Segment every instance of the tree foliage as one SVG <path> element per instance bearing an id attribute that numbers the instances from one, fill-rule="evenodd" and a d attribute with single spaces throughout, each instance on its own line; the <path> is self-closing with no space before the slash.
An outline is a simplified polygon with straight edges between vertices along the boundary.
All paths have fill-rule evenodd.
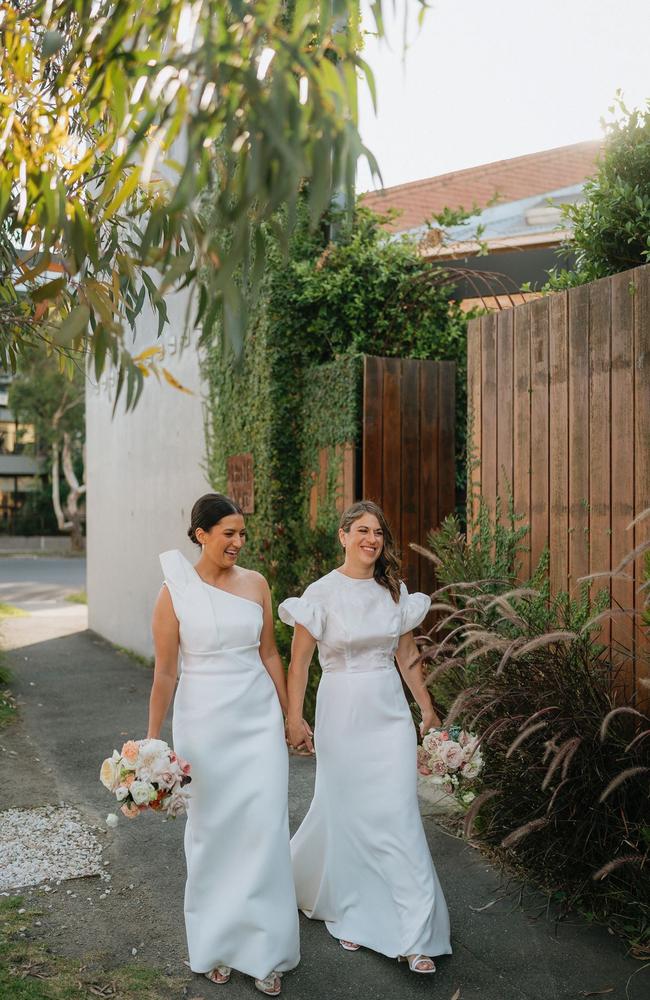
<path id="1" fill-rule="evenodd" d="M 618 109 L 619 117 L 606 125 L 606 141 L 594 176 L 586 182 L 584 189 L 585 201 L 564 207 L 564 215 L 572 230 L 572 237 L 562 246 L 562 253 L 570 252 L 576 258 L 572 270 L 555 270 L 551 273 L 548 288 L 554 290 L 588 282 L 650 262 L 650 100 L 644 110 L 628 111 L 619 96 L 614 110 Z"/>
<path id="2" fill-rule="evenodd" d="M 83 479 L 85 431 L 84 399 L 85 395 L 85 380 L 83 371 L 70 360 L 61 358 L 57 353 L 31 347 L 23 352 L 19 360 L 18 370 L 9 390 L 9 404 L 18 422 L 34 428 L 34 452 L 46 459 L 51 485 L 51 502 L 59 531 L 70 532 L 74 548 L 83 548 L 82 532 L 85 516 L 83 505 L 85 486 Z M 60 480 L 62 472 L 66 483 Z"/>
<path id="3" fill-rule="evenodd" d="M 127 334 L 147 299 L 157 308 L 161 328 L 166 320 L 165 293 L 185 286 L 196 292 L 190 322 L 208 324 L 221 309 L 226 337 L 236 343 L 245 324 L 245 310 L 234 272 L 248 265 L 252 246 L 259 275 L 264 263 L 264 224 L 286 203 L 285 230 L 291 230 L 297 194 L 305 178 L 309 181 L 311 218 L 317 221 L 336 190 L 351 191 L 358 157 L 365 154 L 357 128 L 357 87 L 361 75 L 374 87 L 371 71 L 361 57 L 360 0 L 36 0 L 32 2 L 0 2 L 0 93 L 0 157 L 0 363 L 13 368 L 23 348 L 40 340 L 72 352 L 90 348 L 98 378 L 109 358 L 118 369 L 118 391 L 125 386 L 128 406 L 136 401 L 150 357 L 132 357 Z M 209 189 L 212 226 L 207 229 L 197 208 L 199 196 Z M 382 33 L 382 0 L 372 4 L 378 33 Z"/>

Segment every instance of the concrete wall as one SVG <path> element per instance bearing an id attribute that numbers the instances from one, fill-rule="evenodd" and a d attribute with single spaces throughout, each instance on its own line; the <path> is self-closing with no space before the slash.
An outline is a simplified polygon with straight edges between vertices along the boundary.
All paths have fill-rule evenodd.
<path id="1" fill-rule="evenodd" d="M 109 640 L 149 657 L 152 651 L 150 628 L 152 608 L 162 581 L 158 553 L 176 547 L 195 560 L 198 552 L 186 537 L 192 503 L 210 489 L 203 470 L 205 451 L 203 394 L 196 334 L 182 351 L 175 347 L 183 336 L 186 295 L 178 295 L 168 301 L 170 321 L 159 342 L 156 337 L 157 319 L 148 312 L 141 318 L 134 353 L 158 342 L 167 346 L 164 364 L 182 384 L 194 392 L 189 396 L 150 376 L 135 411 L 125 414 L 121 402 L 114 418 L 110 417 L 114 398 L 109 375 L 103 376 L 99 387 L 91 380 L 87 390 L 87 589 L 90 627 Z"/>

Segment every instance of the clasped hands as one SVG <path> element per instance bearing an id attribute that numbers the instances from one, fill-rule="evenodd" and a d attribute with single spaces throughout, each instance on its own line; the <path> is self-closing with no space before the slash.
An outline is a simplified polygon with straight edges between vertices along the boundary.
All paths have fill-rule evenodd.
<path id="1" fill-rule="evenodd" d="M 298 751 L 302 750 L 310 753 L 314 753 L 313 736 L 313 732 L 311 728 L 304 718 L 293 719 L 287 718 L 285 727 L 287 742 L 290 748 Z"/>

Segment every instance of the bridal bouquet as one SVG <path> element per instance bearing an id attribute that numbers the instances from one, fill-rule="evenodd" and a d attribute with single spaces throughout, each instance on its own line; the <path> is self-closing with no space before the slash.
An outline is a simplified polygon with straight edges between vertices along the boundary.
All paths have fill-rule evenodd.
<path id="1" fill-rule="evenodd" d="M 114 750 L 112 756 L 104 760 L 100 772 L 100 781 L 110 791 L 114 793 L 123 814 L 129 818 L 133 818 L 146 809 L 161 811 L 173 819 L 186 810 L 187 794 L 185 787 L 191 781 L 189 764 L 172 751 L 165 741 L 156 739 L 128 740 L 120 751 Z M 118 818 L 113 814 L 107 818 L 108 825 L 115 826 Z"/>
<path id="2" fill-rule="evenodd" d="M 452 726 L 447 729 L 434 729 L 427 733 L 418 749 L 418 771 L 429 779 L 431 784 L 441 787 L 445 792 L 455 795 L 462 805 L 468 806 L 476 795 L 470 786 L 476 781 L 483 767 L 483 759 L 478 746 L 478 737 L 456 726 Z"/>

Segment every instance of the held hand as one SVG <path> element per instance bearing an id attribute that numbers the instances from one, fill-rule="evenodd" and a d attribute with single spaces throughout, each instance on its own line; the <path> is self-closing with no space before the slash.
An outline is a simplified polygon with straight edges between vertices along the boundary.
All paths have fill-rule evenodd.
<path id="1" fill-rule="evenodd" d="M 435 711 L 432 706 L 430 706 L 422 710 L 422 721 L 420 724 L 420 735 L 422 737 L 433 728 L 441 728 L 442 724 L 438 715 Z"/>
<path id="2" fill-rule="evenodd" d="M 313 751 L 313 734 L 311 729 L 307 722 L 303 719 L 293 720 L 289 719 L 287 722 L 287 735 L 289 744 L 292 748 L 297 749 L 303 747 L 312 754 Z"/>

